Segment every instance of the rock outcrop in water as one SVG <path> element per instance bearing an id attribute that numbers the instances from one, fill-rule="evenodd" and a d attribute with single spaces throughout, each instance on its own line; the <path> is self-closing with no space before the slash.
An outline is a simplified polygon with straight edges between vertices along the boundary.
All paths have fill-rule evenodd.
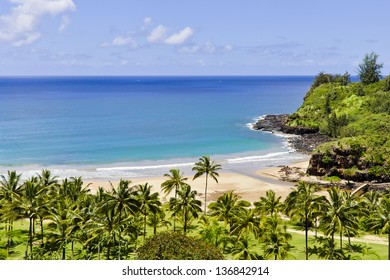
<path id="1" fill-rule="evenodd" d="M 286 125 L 289 115 L 287 114 L 281 114 L 279 115 L 267 115 L 263 117 L 253 124 L 253 129 L 257 130 L 266 131 L 274 133 L 282 133 L 287 134 L 296 135 L 296 137 L 292 137 L 287 140 L 295 150 L 301 153 L 307 154 L 311 154 L 316 147 L 321 144 L 330 140 L 330 138 L 324 135 L 319 134 L 318 129 L 309 128 L 303 127 L 293 127 Z"/>

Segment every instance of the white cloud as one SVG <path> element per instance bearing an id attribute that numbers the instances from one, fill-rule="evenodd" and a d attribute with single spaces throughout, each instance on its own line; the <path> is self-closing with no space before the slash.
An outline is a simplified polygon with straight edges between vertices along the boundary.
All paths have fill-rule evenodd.
<path id="1" fill-rule="evenodd" d="M 123 46 L 127 45 L 133 48 L 137 48 L 138 46 L 138 45 L 133 39 L 131 36 L 128 36 L 124 37 L 121 36 L 114 38 L 111 44 L 113 46 Z"/>
<path id="2" fill-rule="evenodd" d="M 70 11 L 74 11 L 76 7 L 72 0 L 8 0 L 14 5 L 10 12 L 11 13 L 0 15 L 0 41 L 7 41 L 16 46 L 22 46 L 20 45 L 30 44 L 42 36 L 37 29 L 41 18 L 47 15 L 55 16 L 62 13 Z"/>
<path id="3" fill-rule="evenodd" d="M 194 32 L 193 31 L 190 27 L 186 27 L 178 33 L 176 33 L 168 37 L 164 42 L 167 44 L 173 45 L 177 45 L 182 44 L 192 36 Z"/>
<path id="4" fill-rule="evenodd" d="M 32 33 L 26 34 L 26 35 L 23 39 L 13 42 L 13 45 L 19 47 L 19 46 L 28 45 L 35 41 L 41 37 L 41 34 L 37 32 L 38 33 Z"/>
<path id="5" fill-rule="evenodd" d="M 166 38 L 166 34 L 167 28 L 162 25 L 158 25 L 157 27 L 153 29 L 149 35 L 147 37 L 147 41 L 151 43 L 154 43 L 159 42 L 165 39 Z"/>
<path id="6" fill-rule="evenodd" d="M 179 52 L 189 54 L 201 53 L 204 54 L 220 54 L 228 52 L 233 50 L 233 46 L 229 45 L 221 46 L 217 46 L 210 42 L 206 42 L 203 46 L 198 44 L 194 45 L 188 45 L 184 46 L 179 49 Z"/>
<path id="7" fill-rule="evenodd" d="M 129 61 L 127 60 L 123 60 L 120 62 L 120 66 L 124 66 L 129 64 Z"/>
<path id="8" fill-rule="evenodd" d="M 145 25 L 150 25 L 154 22 L 152 22 L 152 18 L 150 17 L 145 17 L 143 21 Z"/>
<path id="9" fill-rule="evenodd" d="M 190 54 L 199 52 L 200 49 L 202 49 L 198 46 L 197 45 L 193 46 L 185 46 L 181 48 L 180 49 L 179 51 L 183 53 L 187 53 Z"/>
<path id="10" fill-rule="evenodd" d="M 67 15 L 63 15 L 65 16 L 62 16 L 62 21 L 60 26 L 58 30 L 61 32 L 63 32 L 67 27 L 67 25 L 68 27 L 70 23 L 70 19 Z"/>
<path id="11" fill-rule="evenodd" d="M 207 42 L 203 48 L 204 52 L 209 53 L 214 53 L 216 51 L 216 47 L 212 44 L 213 43 Z"/>
<path id="12" fill-rule="evenodd" d="M 228 52 L 228 51 L 232 51 L 233 50 L 233 46 L 232 46 L 228 44 L 229 45 L 225 45 L 223 49 L 223 51 Z"/>

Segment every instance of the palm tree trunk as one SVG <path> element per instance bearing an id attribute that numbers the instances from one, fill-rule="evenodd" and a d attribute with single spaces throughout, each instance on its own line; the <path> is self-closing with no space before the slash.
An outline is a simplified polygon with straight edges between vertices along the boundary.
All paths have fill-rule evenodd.
<path id="1" fill-rule="evenodd" d="M 206 180 L 205 191 L 205 195 L 204 193 L 205 197 L 205 202 L 204 209 L 204 213 L 206 216 L 207 204 L 207 195 L 208 179 L 208 175 L 206 172 Z"/>
<path id="2" fill-rule="evenodd" d="M 33 247 L 32 249 L 33 243 L 33 220 L 30 216 L 29 223 L 30 223 L 29 228 L 29 237 L 30 253 L 32 257 L 32 251 Z"/>
<path id="3" fill-rule="evenodd" d="M 120 230 L 121 224 L 121 215 L 122 209 L 120 209 L 119 216 L 119 236 L 118 245 L 119 243 L 118 252 L 118 260 L 122 259 L 121 258 L 121 228 Z"/>
<path id="4" fill-rule="evenodd" d="M 187 212 L 184 208 L 184 233 L 186 236 L 187 226 Z"/>
<path id="5" fill-rule="evenodd" d="M 72 239 L 71 246 L 71 258 L 74 259 L 74 242 Z"/>
<path id="6" fill-rule="evenodd" d="M 41 233 L 41 245 L 43 248 L 44 244 L 44 235 L 43 224 L 43 220 L 44 219 L 40 218 Z"/>
<path id="7" fill-rule="evenodd" d="M 110 260 L 110 256 L 111 246 L 110 242 L 108 242 L 107 253 L 107 260 Z"/>
<path id="8" fill-rule="evenodd" d="M 306 260 L 308 260 L 308 222 L 307 211 L 305 214 L 305 252 Z M 306 209 L 305 210 L 306 212 Z"/>
<path id="9" fill-rule="evenodd" d="M 388 260 L 390 260 L 390 229 L 389 227 L 388 234 Z"/>
<path id="10" fill-rule="evenodd" d="M 341 246 L 343 246 L 342 241 L 342 235 L 343 231 L 344 230 L 340 229 L 340 247 L 341 253 L 343 251 L 343 247 Z"/>
<path id="11" fill-rule="evenodd" d="M 176 230 L 176 213 L 173 213 L 173 217 L 174 227 L 174 233 Z M 177 201 L 177 187 L 175 187 L 175 201 Z"/>
<path id="12" fill-rule="evenodd" d="M 334 233 L 333 231 L 331 237 L 330 252 L 330 260 L 333 260 L 334 242 Z"/>
<path id="13" fill-rule="evenodd" d="M 65 260 L 66 258 L 66 242 L 64 242 L 62 250 L 62 260 Z"/>
<path id="14" fill-rule="evenodd" d="M 144 242 L 145 244 L 146 232 L 146 217 L 147 217 L 145 212 L 144 219 L 144 228 L 143 232 L 144 230 L 143 234 L 144 232 L 143 237 Z"/>

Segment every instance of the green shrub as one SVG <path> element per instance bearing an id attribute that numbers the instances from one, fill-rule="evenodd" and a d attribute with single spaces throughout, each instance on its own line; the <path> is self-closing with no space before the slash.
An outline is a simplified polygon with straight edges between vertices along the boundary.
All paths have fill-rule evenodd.
<path id="1" fill-rule="evenodd" d="M 381 69 L 383 68 L 383 64 L 377 62 L 379 55 L 373 52 L 369 53 L 371 54 L 366 54 L 363 59 L 363 61 L 360 65 L 359 63 L 358 72 L 361 82 L 365 85 L 367 85 L 378 82 L 381 78 Z"/>
<path id="2" fill-rule="evenodd" d="M 7 258 L 7 254 L 6 250 L 2 249 L 0 249 L 0 260 L 6 260 Z"/>
<path id="3" fill-rule="evenodd" d="M 145 260 L 220 260 L 224 259 L 223 255 L 220 249 L 199 239 L 191 237 L 175 232 L 162 232 L 147 239 L 144 245 L 138 249 L 138 259 Z"/>
<path id="4" fill-rule="evenodd" d="M 390 90 L 390 75 L 386 77 L 383 82 L 384 83 L 383 88 L 384 91 L 389 92 Z"/>

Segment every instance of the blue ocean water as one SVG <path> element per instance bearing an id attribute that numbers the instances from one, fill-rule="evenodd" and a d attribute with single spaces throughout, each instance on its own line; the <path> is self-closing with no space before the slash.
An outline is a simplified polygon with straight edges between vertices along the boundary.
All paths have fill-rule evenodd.
<path id="1" fill-rule="evenodd" d="M 301 105 L 304 96 L 312 83 L 313 77 L 295 76 L 262 76 L 258 77 L 0 77 L 0 165 L 2 169 L 21 168 L 27 170 L 33 170 L 45 167 L 51 167 L 64 171 L 84 170 L 82 175 L 92 177 L 110 177 L 109 172 L 129 170 L 135 175 L 153 169 L 157 166 L 168 167 L 174 164 L 190 166 L 192 162 L 202 155 L 208 155 L 230 164 L 231 168 L 241 163 L 281 161 L 299 156 L 288 149 L 283 138 L 270 134 L 251 130 L 247 124 L 253 122 L 256 117 L 266 114 L 291 113 Z M 87 171 L 96 172 L 88 175 Z"/>

